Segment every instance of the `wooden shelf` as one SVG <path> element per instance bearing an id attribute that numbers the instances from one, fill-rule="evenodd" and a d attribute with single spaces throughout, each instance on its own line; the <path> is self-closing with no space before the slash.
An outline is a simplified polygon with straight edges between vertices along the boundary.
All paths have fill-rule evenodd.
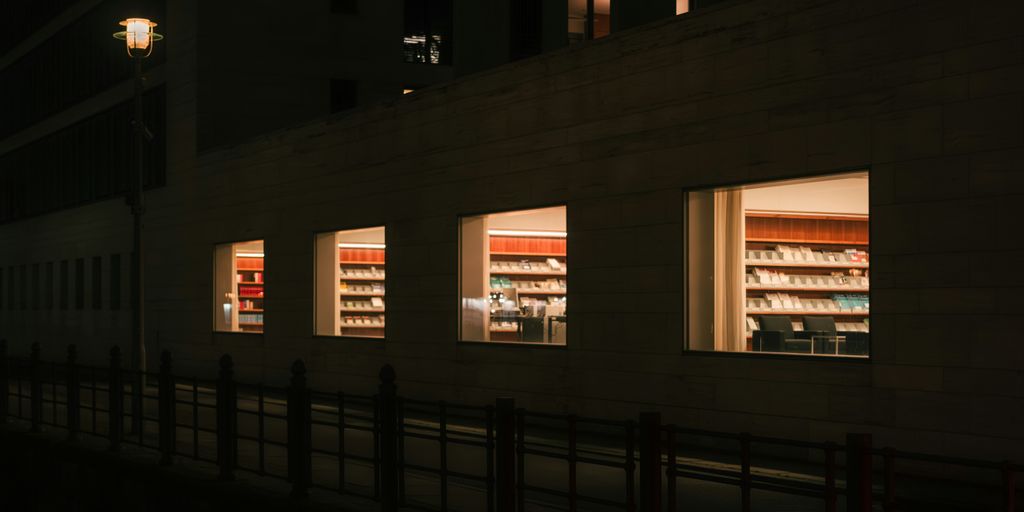
<path id="1" fill-rule="evenodd" d="M 816 315 L 829 316 L 870 316 L 870 311 L 852 311 L 848 310 L 830 311 L 826 311 L 778 310 L 748 310 L 744 311 L 746 315 L 778 315 L 801 316 L 805 315 L 812 316 Z"/>
<path id="2" fill-rule="evenodd" d="M 384 313 L 386 309 L 364 308 L 342 308 L 338 311 L 344 312 L 355 313 Z"/>
<path id="3" fill-rule="evenodd" d="M 265 297 L 255 296 L 243 295 L 239 295 L 238 298 L 245 299 L 252 299 L 263 300 L 264 298 Z"/>
<path id="4" fill-rule="evenodd" d="M 745 290 L 752 291 L 798 291 L 821 292 L 865 293 L 869 293 L 869 288 L 853 288 L 849 287 L 845 288 L 839 287 L 799 287 L 779 285 L 780 286 L 753 286 L 747 285 Z"/>
<path id="5" fill-rule="evenodd" d="M 263 325 L 263 323 L 251 323 L 239 322 L 238 326 L 253 326 L 262 327 Z"/>
<path id="6" fill-rule="evenodd" d="M 868 242 L 855 240 L 825 240 L 790 238 L 792 239 L 782 238 L 755 238 L 746 238 L 747 242 L 778 244 L 795 244 L 818 245 L 843 245 L 862 246 L 867 247 L 871 245 Z"/>
<path id="7" fill-rule="evenodd" d="M 381 297 L 385 296 L 385 292 L 347 292 L 343 291 L 338 295 L 343 296 L 350 296 L 371 297 Z"/>
<path id="8" fill-rule="evenodd" d="M 496 271 L 492 270 L 489 275 L 505 275 L 528 276 L 566 276 L 566 271 L 556 272 L 545 271 L 543 272 L 533 272 L 524 270 L 518 271 L 507 272 L 503 271 Z"/>
<path id="9" fill-rule="evenodd" d="M 488 330 L 491 332 L 515 333 L 517 333 L 519 329 L 513 328 L 497 328 L 493 327 Z"/>
<path id="10" fill-rule="evenodd" d="M 869 268 L 869 262 L 850 262 L 846 263 L 840 262 L 809 262 L 790 260 L 791 261 L 779 260 L 760 261 L 750 260 L 745 260 L 745 266 L 762 267 L 778 267 L 801 268 Z"/>
<path id="11" fill-rule="evenodd" d="M 249 285 L 262 286 L 266 283 L 260 282 L 256 282 L 240 281 L 236 284 L 245 285 Z"/>
<path id="12" fill-rule="evenodd" d="M 497 252 L 493 251 L 489 253 L 492 255 L 509 256 L 527 256 L 550 257 L 558 257 L 565 258 L 567 254 L 563 253 L 554 253 L 532 252 L 507 252 L 503 251 Z"/>
<path id="13" fill-rule="evenodd" d="M 264 309 L 240 309 L 239 312 L 242 313 L 260 313 L 264 312 Z"/>
<path id="14" fill-rule="evenodd" d="M 261 272 L 265 269 L 261 268 L 257 268 L 253 269 L 245 268 L 246 269 L 238 268 L 236 266 L 237 272 Z"/>
<path id="15" fill-rule="evenodd" d="M 386 279 L 383 277 L 359 276 L 341 276 L 339 281 L 383 281 Z"/>
<path id="16" fill-rule="evenodd" d="M 565 295 L 566 291 L 562 290 L 558 290 L 528 289 L 517 288 L 516 290 L 518 294 L 523 295 Z M 497 289 L 491 288 L 492 292 L 495 291 L 500 291 L 503 289 Z"/>
<path id="17" fill-rule="evenodd" d="M 383 324 L 341 324 L 340 327 L 342 329 L 382 329 L 386 326 Z"/>
<path id="18" fill-rule="evenodd" d="M 344 261 L 339 261 L 339 264 L 344 265 L 380 265 L 382 266 L 386 264 L 384 261 L 354 261 L 346 260 Z"/>

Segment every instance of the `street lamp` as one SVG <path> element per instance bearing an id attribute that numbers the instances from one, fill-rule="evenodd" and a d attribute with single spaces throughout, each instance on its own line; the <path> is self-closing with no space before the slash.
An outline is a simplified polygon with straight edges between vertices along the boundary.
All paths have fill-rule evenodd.
<path id="1" fill-rule="evenodd" d="M 118 23 L 126 29 L 114 34 L 114 38 L 125 41 L 128 55 L 134 62 L 134 113 L 132 122 L 134 134 L 136 172 L 132 174 L 128 197 L 133 217 L 133 238 L 132 287 L 133 310 L 132 341 L 133 368 L 144 372 L 146 368 L 146 359 L 144 333 L 144 308 L 142 219 L 144 212 L 143 189 L 144 164 L 143 151 L 144 140 L 153 138 L 151 132 L 144 126 L 142 98 L 144 88 L 144 79 L 142 73 L 142 60 L 151 54 L 156 41 L 163 40 L 163 36 L 154 32 L 155 23 L 145 18 L 128 18 Z"/>

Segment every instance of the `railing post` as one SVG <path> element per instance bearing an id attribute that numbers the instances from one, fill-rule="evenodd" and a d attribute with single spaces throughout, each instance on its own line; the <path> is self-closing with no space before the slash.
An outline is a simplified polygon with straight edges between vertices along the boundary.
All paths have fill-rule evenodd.
<path id="1" fill-rule="evenodd" d="M 233 361 L 229 354 L 225 354 L 219 359 L 220 370 L 217 388 L 217 400 L 216 404 L 217 418 L 217 441 L 218 463 L 220 471 L 219 480 L 228 481 L 234 480 L 234 471 L 237 464 L 237 392 L 236 385 L 233 379 Z"/>
<path id="2" fill-rule="evenodd" d="M 287 403 L 287 430 L 288 442 L 287 451 L 288 455 L 289 479 L 292 485 L 291 496 L 297 498 L 307 497 L 311 481 L 311 414 L 305 364 L 300 360 L 296 360 L 291 367 L 292 374 L 288 390 Z"/>
<path id="3" fill-rule="evenodd" d="M 659 412 L 641 412 L 639 418 L 639 437 L 640 457 L 639 472 L 640 498 L 639 511 L 644 512 L 661 512 L 661 476 L 662 456 L 661 433 L 661 417 Z"/>
<path id="4" fill-rule="evenodd" d="M 1015 472 L 1012 465 L 1009 461 L 1004 461 L 1002 471 L 1004 490 L 1004 509 L 1008 512 L 1014 512 L 1016 509 L 1016 493 Z"/>
<path id="5" fill-rule="evenodd" d="M 825 512 L 837 512 L 836 474 L 836 444 L 831 442 L 826 442 L 824 447 L 825 465 Z"/>
<path id="6" fill-rule="evenodd" d="M 109 450 L 114 451 L 119 451 L 123 435 L 123 409 L 124 405 L 123 386 L 123 378 L 121 366 L 121 352 L 119 346 L 113 346 L 110 351 L 110 363 L 108 381 L 108 424 Z"/>
<path id="7" fill-rule="evenodd" d="M 2 392 L 0 392 L 0 424 L 4 424 L 8 421 L 9 403 L 10 389 L 9 376 L 9 363 L 7 351 L 7 339 L 0 339 L 0 386 L 2 386 Z"/>
<path id="8" fill-rule="evenodd" d="M 176 386 L 172 371 L 172 357 L 170 351 L 164 350 L 161 354 L 161 361 L 159 371 L 158 396 L 159 441 L 161 456 L 160 465 L 172 465 L 176 447 Z"/>
<path id="9" fill-rule="evenodd" d="M 496 464 L 495 476 L 496 480 L 496 498 L 497 512 L 513 512 L 515 508 L 515 403 L 512 397 L 499 397 L 496 401 L 496 418 L 495 422 L 496 446 L 495 460 Z"/>
<path id="10" fill-rule="evenodd" d="M 73 443 L 79 440 L 81 422 L 80 405 L 80 371 L 77 361 L 78 354 L 76 345 L 70 344 L 67 349 L 66 402 L 66 413 L 68 433 L 68 441 Z"/>
<path id="11" fill-rule="evenodd" d="M 858 433 L 848 433 L 846 437 L 846 447 L 847 483 L 846 487 L 847 503 L 846 512 L 870 512 L 873 506 L 872 481 L 872 440 L 870 434 Z"/>
<path id="12" fill-rule="evenodd" d="M 750 512 L 752 509 L 751 483 L 752 485 L 751 464 L 751 434 L 744 432 L 739 434 L 741 463 L 741 510 L 744 512 Z"/>
<path id="13" fill-rule="evenodd" d="M 397 388 L 395 384 L 396 376 L 395 371 L 391 365 L 384 365 L 379 372 L 380 441 L 381 473 L 380 479 L 381 485 L 381 512 L 395 512 L 398 508 L 398 495 L 397 432 L 397 409 L 396 402 Z"/>
<path id="14" fill-rule="evenodd" d="M 40 358 L 40 346 L 38 342 L 34 342 L 31 346 L 30 373 L 30 406 L 31 428 L 31 432 L 40 432 L 41 428 L 43 404 L 42 397 L 41 363 Z"/>

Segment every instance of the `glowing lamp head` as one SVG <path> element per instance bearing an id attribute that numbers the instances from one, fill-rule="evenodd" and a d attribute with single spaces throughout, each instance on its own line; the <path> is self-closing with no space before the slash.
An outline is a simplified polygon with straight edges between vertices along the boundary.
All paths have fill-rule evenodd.
<path id="1" fill-rule="evenodd" d="M 154 32 L 153 29 L 157 24 L 145 18 L 129 18 L 120 22 L 120 25 L 125 27 L 124 31 L 115 33 L 114 37 L 125 41 L 129 56 L 134 57 L 146 57 L 151 54 L 155 41 L 161 40 L 163 36 Z"/>

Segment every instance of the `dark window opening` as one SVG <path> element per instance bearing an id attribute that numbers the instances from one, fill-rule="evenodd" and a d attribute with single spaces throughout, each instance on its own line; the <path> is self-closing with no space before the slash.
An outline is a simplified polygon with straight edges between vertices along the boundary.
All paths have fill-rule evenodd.
<path id="1" fill-rule="evenodd" d="M 102 309 L 102 258 L 98 256 L 92 258 L 92 273 L 91 277 L 92 287 L 92 309 Z"/>
<path id="2" fill-rule="evenodd" d="M 358 0 L 331 0 L 331 12 L 338 14 L 358 14 L 359 8 L 359 4 Z"/>
<path id="3" fill-rule="evenodd" d="M 84 309 L 85 299 L 85 262 L 84 258 L 79 258 L 75 260 L 75 309 L 80 310 Z"/>
<path id="4" fill-rule="evenodd" d="M 404 27 L 403 46 L 405 62 L 447 65 L 451 63 L 452 32 L 452 0 L 405 0 L 404 7 Z"/>
<path id="5" fill-rule="evenodd" d="M 543 28 L 543 0 L 522 0 L 511 3 L 511 32 L 510 57 L 512 61 L 540 54 L 542 50 Z"/>
<path id="6" fill-rule="evenodd" d="M 40 265 L 37 263 L 32 266 L 32 309 L 36 310 L 40 309 L 41 301 L 41 292 L 40 288 L 41 282 Z"/>
<path id="7" fill-rule="evenodd" d="M 331 103 L 330 108 L 332 113 L 343 111 L 356 107 L 358 98 L 357 81 L 351 80 L 340 80 L 336 79 L 331 81 L 330 87 Z"/>
<path id="8" fill-rule="evenodd" d="M 59 284 L 60 288 L 60 310 L 67 310 L 69 306 L 69 263 L 67 259 L 60 262 L 60 280 Z"/>
<path id="9" fill-rule="evenodd" d="M 19 270 L 20 292 L 20 309 L 24 310 L 28 309 L 28 296 L 27 269 L 26 265 L 21 265 Z"/>
<path id="10" fill-rule="evenodd" d="M 48 311 L 54 309 L 54 262 L 47 262 L 46 265 L 45 277 L 46 303 L 45 307 Z"/>
<path id="11" fill-rule="evenodd" d="M 113 254 L 110 258 L 110 279 L 109 302 L 109 306 L 111 310 L 119 310 L 121 307 L 121 261 L 120 254 Z"/>
<path id="12" fill-rule="evenodd" d="M 11 266 L 12 267 L 8 267 L 8 277 L 9 281 L 8 286 L 8 309 L 12 310 L 16 309 L 16 287 L 17 285 L 16 280 L 15 267 Z"/>

